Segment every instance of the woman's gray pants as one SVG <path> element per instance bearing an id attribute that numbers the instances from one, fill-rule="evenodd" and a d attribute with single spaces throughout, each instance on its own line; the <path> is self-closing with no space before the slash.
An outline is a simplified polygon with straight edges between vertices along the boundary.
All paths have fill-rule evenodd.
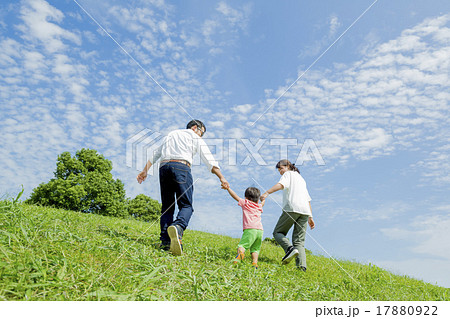
<path id="1" fill-rule="evenodd" d="M 292 245 L 299 251 L 299 255 L 296 258 L 296 267 L 306 267 L 306 255 L 304 246 L 307 226 L 309 216 L 303 214 L 291 212 L 283 212 L 274 229 L 273 234 L 274 238 L 278 243 L 283 248 L 286 253 L 291 244 L 289 240 L 286 236 L 293 224 L 294 226 L 292 237 Z"/>

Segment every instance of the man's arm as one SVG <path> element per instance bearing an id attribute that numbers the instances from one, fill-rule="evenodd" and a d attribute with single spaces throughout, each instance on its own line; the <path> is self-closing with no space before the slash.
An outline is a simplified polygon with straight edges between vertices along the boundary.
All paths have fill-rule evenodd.
<path id="1" fill-rule="evenodd" d="M 214 166 L 211 171 L 214 174 L 218 177 L 221 182 L 221 185 L 223 189 L 228 189 L 230 186 L 228 182 L 222 174 L 219 168 L 215 166 Z"/>
<path id="2" fill-rule="evenodd" d="M 141 173 L 138 174 L 137 179 L 138 183 L 141 184 L 147 177 L 147 173 L 150 168 L 151 168 L 152 164 L 153 163 L 154 163 L 160 158 L 162 153 L 162 149 L 166 142 L 167 137 L 168 136 L 164 137 L 164 143 L 161 144 L 152 154 L 148 160 L 144 168 Z"/>
<path id="3" fill-rule="evenodd" d="M 198 150 L 200 154 L 201 160 L 207 165 L 209 170 L 218 177 L 221 182 L 221 185 L 223 189 L 228 189 L 230 185 L 229 184 L 227 180 L 225 179 L 220 170 L 218 163 L 214 158 L 214 157 L 211 153 L 208 146 L 202 138 L 195 139 L 198 143 Z"/>
<path id="4" fill-rule="evenodd" d="M 149 161 L 148 160 L 143 170 L 138 174 L 137 179 L 138 183 L 141 184 L 147 177 L 147 173 L 148 171 L 152 165 L 153 164 Z"/>

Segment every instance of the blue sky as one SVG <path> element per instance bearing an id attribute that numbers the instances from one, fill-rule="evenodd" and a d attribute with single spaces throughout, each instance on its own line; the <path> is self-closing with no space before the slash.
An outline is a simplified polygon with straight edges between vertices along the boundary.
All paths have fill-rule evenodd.
<path id="1" fill-rule="evenodd" d="M 113 175 L 124 182 L 128 198 L 144 193 L 159 200 L 159 180 L 154 176 L 139 186 L 136 176 L 141 167 L 126 164 L 126 144 L 128 139 L 144 129 L 163 134 L 184 126 L 193 117 L 203 120 L 208 128 L 205 139 L 219 159 L 223 172 L 237 193 L 242 194 L 248 185 L 267 189 L 280 179 L 274 164 L 285 155 L 277 144 L 287 143 L 287 157 L 298 164 L 310 191 L 316 227 L 307 238 L 307 248 L 317 254 L 379 265 L 395 272 L 450 288 L 450 198 L 449 90 L 450 52 L 450 3 L 444 0 L 412 1 L 260 1 L 124 1 L 60 0 L 3 1 L 0 7 L 0 130 L 3 140 L 0 147 L 0 194 L 16 194 L 24 184 L 26 197 L 38 185 L 52 178 L 57 155 L 65 151 L 73 153 L 82 148 L 94 148 L 113 162 Z M 202 164 L 193 166 L 195 184 L 193 229 L 239 237 L 241 233 L 241 210 Z M 266 237 L 270 237 L 280 212 L 281 193 L 272 195 L 264 209 L 263 222 Z M 236 157 L 232 153 L 229 145 L 235 145 Z M 251 152 L 252 144 L 259 152 Z"/>

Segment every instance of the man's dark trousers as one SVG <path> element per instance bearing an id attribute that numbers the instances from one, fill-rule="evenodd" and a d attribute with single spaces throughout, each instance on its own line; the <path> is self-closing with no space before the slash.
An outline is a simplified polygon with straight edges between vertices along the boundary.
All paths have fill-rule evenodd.
<path id="1" fill-rule="evenodd" d="M 170 239 L 167 232 L 167 228 L 172 225 L 177 225 L 181 227 L 183 231 L 187 228 L 188 224 L 193 212 L 192 201 L 193 203 L 193 181 L 190 167 L 185 164 L 177 162 L 168 162 L 160 165 L 159 173 L 162 208 L 160 222 L 161 229 L 160 238 L 162 244 L 170 244 Z M 174 221 L 175 203 L 177 204 L 179 211 L 175 220 Z"/>

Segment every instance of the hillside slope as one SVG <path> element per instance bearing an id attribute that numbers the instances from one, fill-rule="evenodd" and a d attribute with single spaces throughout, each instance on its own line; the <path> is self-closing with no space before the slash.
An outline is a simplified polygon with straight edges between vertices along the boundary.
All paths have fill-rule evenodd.
<path id="1" fill-rule="evenodd" d="M 185 254 L 179 258 L 157 249 L 159 228 L 158 223 L 151 224 L 134 220 L 126 220 L 2 201 L 0 207 L 0 299 L 7 300 L 317 300 L 450 300 L 450 289 L 439 287 L 406 277 L 394 275 L 375 266 L 339 260 L 340 265 L 328 258 L 308 254 L 308 273 L 297 271 L 294 263 L 281 267 L 282 249 L 269 242 L 263 242 L 258 271 L 252 268 L 249 258 L 237 266 L 232 263 L 239 239 L 190 230 L 186 231 L 183 239 Z"/>

